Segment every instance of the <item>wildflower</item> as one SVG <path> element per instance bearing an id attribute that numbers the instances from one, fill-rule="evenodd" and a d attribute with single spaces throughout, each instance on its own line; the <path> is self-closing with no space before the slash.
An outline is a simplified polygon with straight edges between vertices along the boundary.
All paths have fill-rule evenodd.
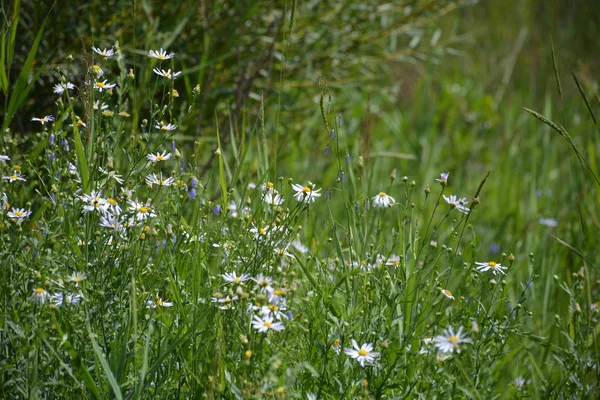
<path id="1" fill-rule="evenodd" d="M 238 298 L 237 294 L 232 297 L 231 298 L 228 294 L 226 297 L 213 297 L 212 300 L 213 303 L 218 303 L 222 304 L 219 308 L 219 309 L 224 310 L 228 310 L 233 309 L 233 307 L 230 303 L 239 299 Z"/>
<path id="2" fill-rule="evenodd" d="M 34 289 L 31 299 L 34 302 L 40 304 L 44 304 L 49 296 L 48 292 L 44 289 L 40 287 Z"/>
<path id="3" fill-rule="evenodd" d="M 540 218 L 538 222 L 542 225 L 544 225 L 550 227 L 555 227 L 559 224 L 558 223 L 555 219 L 549 218 Z"/>
<path id="4" fill-rule="evenodd" d="M 270 182 L 265 183 L 261 185 L 261 191 L 265 192 L 271 192 L 278 193 L 275 187 L 274 183 L 269 181 Z"/>
<path id="5" fill-rule="evenodd" d="M 117 84 L 112 84 L 107 82 L 107 80 L 101 81 L 103 82 L 97 81 L 95 84 L 95 88 L 101 92 L 105 90 L 109 90 L 115 87 L 116 85 Z"/>
<path id="6" fill-rule="evenodd" d="M 504 270 L 508 269 L 507 268 L 507 267 L 497 263 L 493 261 L 488 261 L 490 262 L 475 262 L 476 266 L 477 265 L 476 269 L 481 272 L 485 272 L 491 269 L 494 274 L 494 275 L 505 274 Z"/>
<path id="7" fill-rule="evenodd" d="M 103 102 L 101 103 L 100 104 L 100 100 L 96 100 L 93 104 L 93 109 L 96 110 L 104 110 L 108 108 L 109 106 Z"/>
<path id="8" fill-rule="evenodd" d="M 281 320 L 284 314 L 282 312 L 286 310 L 285 305 L 285 301 L 284 301 L 279 304 L 275 304 L 271 303 L 267 305 L 260 307 L 260 315 L 265 316 L 270 316 L 276 319 Z"/>
<path id="9" fill-rule="evenodd" d="M 150 300 L 146 301 L 146 303 L 147 308 L 167 307 L 172 307 L 173 305 L 173 303 L 164 301 L 160 298 L 159 298 L 155 301 Z"/>
<path id="10" fill-rule="evenodd" d="M 255 285 L 254 290 L 260 289 L 263 293 L 268 293 L 272 291 L 274 289 L 271 287 L 273 280 L 272 282 L 272 278 L 262 275 L 264 274 L 260 274 L 255 278 L 251 278 L 252 280 L 256 282 L 256 287 Z"/>
<path id="11" fill-rule="evenodd" d="M 99 77 L 103 76 L 104 72 L 100 66 L 98 65 L 94 65 L 90 68 L 91 70 L 91 71 L 95 76 L 99 78 Z"/>
<path id="12" fill-rule="evenodd" d="M 146 157 L 148 160 L 154 163 L 168 160 L 171 158 L 172 154 L 165 151 L 163 151 L 162 154 L 157 152 L 156 154 L 148 154 Z"/>
<path id="13" fill-rule="evenodd" d="M 29 210 L 15 208 L 7 212 L 8 217 L 15 219 L 16 219 L 18 224 L 20 224 L 31 215 L 32 212 Z"/>
<path id="14" fill-rule="evenodd" d="M 380 193 L 372 198 L 373 204 L 373 206 L 377 208 L 390 207 L 395 203 L 395 199 L 384 192 L 380 192 Z"/>
<path id="15" fill-rule="evenodd" d="M 276 193 L 272 191 L 268 191 L 263 197 L 263 201 L 268 204 L 278 206 L 276 205 L 281 205 L 284 201 L 283 197 Z"/>
<path id="16" fill-rule="evenodd" d="M 352 344 L 354 348 L 348 348 L 344 349 L 345 354 L 357 360 L 363 368 L 366 365 L 373 364 L 375 360 L 379 357 L 379 353 L 372 351 L 374 346 L 370 343 L 366 343 L 359 347 L 356 340 L 352 339 Z"/>
<path id="17" fill-rule="evenodd" d="M 35 117 L 30 120 L 33 121 L 39 122 L 43 125 L 47 124 L 46 123 L 54 121 L 54 117 L 50 115 L 48 115 L 41 118 L 39 118 Z"/>
<path id="18" fill-rule="evenodd" d="M 448 298 L 453 300 L 455 299 L 450 290 L 445 289 L 441 289 L 441 293 Z"/>
<path id="19" fill-rule="evenodd" d="M 129 211 L 136 213 L 136 220 L 141 221 L 157 216 L 156 215 L 151 208 L 149 204 L 140 203 L 136 201 L 130 200 L 129 203 L 130 207 Z"/>
<path id="20" fill-rule="evenodd" d="M 444 200 L 449 204 L 451 208 L 454 208 L 463 213 L 468 214 L 471 210 L 465 205 L 469 202 L 467 202 L 466 198 L 464 198 L 458 199 L 455 195 L 447 196 L 443 195 Z"/>
<path id="21" fill-rule="evenodd" d="M 104 174 L 108 175 L 108 178 L 110 178 L 114 179 L 117 183 L 122 184 L 123 184 L 124 180 L 123 180 L 121 175 L 118 174 L 114 171 L 108 171 L 100 167 L 99 170 L 101 172 Z"/>
<path id="22" fill-rule="evenodd" d="M 252 223 L 252 227 L 249 231 L 249 232 L 254 234 L 254 240 L 263 240 L 261 239 L 266 238 L 268 239 L 270 235 L 269 230 L 269 226 L 262 227 L 258 227 L 253 224 Z"/>
<path id="23" fill-rule="evenodd" d="M 336 338 L 332 343 L 332 345 L 331 346 L 335 353 L 339 355 L 341 350 L 341 340 L 338 338 Z"/>
<path id="24" fill-rule="evenodd" d="M 399 267 L 401 264 L 402 258 L 399 256 L 392 254 L 387 260 L 385 264 L 388 266 L 392 266 Z"/>
<path id="25" fill-rule="evenodd" d="M 245 274 L 243 274 L 239 276 L 237 276 L 236 272 L 231 272 L 233 273 L 226 273 L 221 275 L 226 282 L 231 283 L 239 283 L 244 282 L 250 279 L 249 275 Z"/>
<path id="26" fill-rule="evenodd" d="M 162 76 L 168 79 L 174 79 L 182 73 L 181 71 L 177 72 L 171 71 L 171 69 L 166 70 L 168 71 L 162 70 L 157 69 L 159 68 L 154 68 L 153 71 L 154 72 L 158 75 Z"/>
<path id="27" fill-rule="evenodd" d="M 76 284 L 78 284 L 87 278 L 86 274 L 81 272 L 76 272 L 69 276 L 69 281 L 73 282 Z"/>
<path id="28" fill-rule="evenodd" d="M 318 192 L 322 189 L 314 190 L 315 185 L 309 182 L 309 186 L 304 186 L 297 184 L 293 184 L 292 187 L 295 192 L 297 193 L 293 196 L 297 199 L 295 200 L 306 203 L 313 203 L 317 197 L 319 197 L 322 195 Z"/>
<path id="29" fill-rule="evenodd" d="M 93 191 L 89 194 L 90 195 L 86 194 L 80 197 L 80 198 L 85 204 L 83 208 L 83 213 L 95 211 L 104 212 L 107 208 L 107 202 L 102 196 L 101 192 L 97 191 Z"/>
<path id="30" fill-rule="evenodd" d="M 58 307 L 61 307 L 64 303 L 69 304 L 76 305 L 82 301 L 83 297 L 81 294 L 66 293 L 58 292 L 59 293 L 54 293 L 51 297 L 50 301 Z"/>
<path id="31" fill-rule="evenodd" d="M 11 160 L 9 156 L 4 155 L 0 155 L 0 161 L 7 162 L 5 161 L 9 161 Z"/>
<path id="32" fill-rule="evenodd" d="M 460 354 L 460 349 L 459 345 L 462 343 L 471 343 L 471 339 L 465 336 L 462 336 L 463 328 L 462 326 L 459 327 L 457 332 L 455 333 L 453 328 L 450 326 L 440 335 L 436 336 L 433 340 L 436 346 L 441 352 L 445 353 L 449 353 L 455 351 Z"/>
<path id="33" fill-rule="evenodd" d="M 112 48 L 107 50 L 105 47 L 104 50 L 100 50 L 99 48 L 93 47 L 92 46 L 92 50 L 98 54 L 106 58 L 109 58 L 113 56 L 114 55 L 114 51 Z"/>
<path id="34" fill-rule="evenodd" d="M 252 322 L 252 327 L 263 333 L 269 331 L 269 330 L 280 331 L 284 330 L 284 325 L 280 322 L 273 322 L 273 318 L 268 316 L 263 318 L 259 317 L 260 316 L 254 315 Z"/>
<path id="35" fill-rule="evenodd" d="M 439 179 L 436 179 L 436 181 L 440 182 L 442 185 L 443 186 L 447 185 L 447 181 L 449 176 L 449 172 L 442 172 Z"/>
<path id="36" fill-rule="evenodd" d="M 280 256 L 294 257 L 292 254 L 287 251 L 287 246 L 283 248 L 277 248 L 273 249 L 274 253 Z"/>
<path id="37" fill-rule="evenodd" d="M 75 88 L 75 86 L 71 83 L 69 82 L 63 83 L 62 82 L 55 85 L 54 88 L 53 92 L 57 94 L 62 95 L 66 90 L 70 90 Z"/>
<path id="38" fill-rule="evenodd" d="M 173 58 L 176 54 L 172 53 L 167 54 L 167 52 L 161 48 L 159 51 L 150 50 L 148 56 L 159 60 L 165 60 Z"/>
<path id="39" fill-rule="evenodd" d="M 162 172 L 158 175 L 155 173 L 153 173 L 147 176 L 145 180 L 147 184 L 151 187 L 154 184 L 161 186 L 169 186 L 173 184 L 174 180 L 173 176 L 166 179 L 163 179 Z"/>
<path id="40" fill-rule="evenodd" d="M 9 182 L 21 181 L 25 182 L 26 180 L 21 174 L 18 170 L 14 170 L 12 175 L 7 176 L 3 176 L 2 179 L 7 180 L 9 180 Z"/>
<path id="41" fill-rule="evenodd" d="M 106 201 L 106 211 L 107 211 L 112 214 L 117 216 L 121 214 L 122 210 L 117 201 L 113 198 L 107 198 Z"/>
<path id="42" fill-rule="evenodd" d="M 155 128 L 162 131 L 174 131 L 177 127 L 177 126 L 171 123 L 166 124 L 162 122 L 160 123 L 155 125 Z"/>

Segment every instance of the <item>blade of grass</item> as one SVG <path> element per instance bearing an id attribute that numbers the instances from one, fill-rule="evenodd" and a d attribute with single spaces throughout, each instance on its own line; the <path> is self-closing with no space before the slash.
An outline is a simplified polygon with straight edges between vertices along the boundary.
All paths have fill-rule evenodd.
<path id="1" fill-rule="evenodd" d="M 91 329 L 88 325 L 88 331 L 90 340 L 91 340 L 94 351 L 96 354 L 108 380 L 110 385 L 113 390 L 116 399 L 123 400 L 123 397 L 119 386 L 111 370 L 107 360 L 103 352 L 100 348 L 97 342 L 94 337 L 95 336 L 91 330 Z"/>
<path id="2" fill-rule="evenodd" d="M 576 84 L 580 94 L 582 97 L 590 115 L 595 125 L 597 125 L 597 121 L 590 104 L 585 93 L 581 84 L 573 70 L 571 68 L 571 73 L 574 80 Z"/>
<path id="3" fill-rule="evenodd" d="M 559 72 L 557 62 L 556 60 L 554 46 L 552 37 L 550 41 L 551 45 L 551 52 L 554 71 L 556 81 L 559 94 L 559 95 L 562 99 L 562 88 L 561 86 Z"/>

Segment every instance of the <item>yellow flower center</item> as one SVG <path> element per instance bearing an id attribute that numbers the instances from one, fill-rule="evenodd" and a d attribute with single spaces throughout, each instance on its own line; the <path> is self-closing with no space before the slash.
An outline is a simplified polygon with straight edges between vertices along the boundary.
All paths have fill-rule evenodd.
<path id="1" fill-rule="evenodd" d="M 166 58 L 166 56 L 161 54 L 159 54 L 157 58 L 161 60 L 167 59 Z"/>
<path id="2" fill-rule="evenodd" d="M 143 213 L 147 213 L 148 212 L 148 208 L 144 206 L 142 206 L 139 208 L 139 212 Z"/>
<path id="3" fill-rule="evenodd" d="M 452 295 L 451 291 L 447 290 L 443 290 L 443 293 L 448 296 L 452 296 Z"/>
<path id="4" fill-rule="evenodd" d="M 491 261 L 489 263 L 488 261 L 488 266 L 492 268 L 495 268 L 497 264 L 495 262 Z"/>
<path id="5" fill-rule="evenodd" d="M 15 211 L 14 214 L 18 217 L 22 217 L 24 215 L 23 212 L 19 211 Z"/>
<path id="6" fill-rule="evenodd" d="M 272 325 L 272 323 L 268 321 L 264 321 L 263 324 L 265 327 L 270 328 Z"/>
<path id="7" fill-rule="evenodd" d="M 81 282 L 84 279 L 80 276 L 75 276 L 72 280 L 77 283 Z"/>
<path id="8" fill-rule="evenodd" d="M 164 158 L 165 157 L 161 155 L 157 155 L 159 156 L 156 156 L 157 161 L 162 161 Z"/>
<path id="9" fill-rule="evenodd" d="M 97 82 L 96 85 L 96 87 L 101 88 L 102 88 L 106 85 L 102 82 Z"/>
<path id="10" fill-rule="evenodd" d="M 278 310 L 278 307 L 272 304 L 271 303 L 268 307 L 270 310 L 274 312 Z"/>
<path id="11" fill-rule="evenodd" d="M 358 353 L 359 355 L 364 357 L 368 355 L 368 351 L 364 349 L 360 349 L 359 351 L 358 349 Z"/>
<path id="12" fill-rule="evenodd" d="M 39 295 L 43 295 L 46 291 L 42 288 L 36 288 L 35 290 L 35 294 L 39 296 Z"/>
<path id="13" fill-rule="evenodd" d="M 259 231 L 260 234 L 264 234 L 266 233 L 266 229 L 264 228 L 260 228 Z"/>
<path id="14" fill-rule="evenodd" d="M 384 198 L 388 195 L 384 192 L 380 192 L 379 195 L 379 197 Z"/>
<path id="15" fill-rule="evenodd" d="M 171 73 L 169 72 L 164 72 L 164 76 L 168 78 L 172 77 L 171 76 Z"/>
<path id="16" fill-rule="evenodd" d="M 13 170 L 18 171 L 22 170 L 20 169 L 22 168 L 18 165 L 14 165 L 13 168 Z"/>
<path id="17" fill-rule="evenodd" d="M 108 198 L 107 201 L 109 204 L 113 205 L 113 206 L 117 204 L 117 201 L 116 200 L 112 198 Z"/>
<path id="18" fill-rule="evenodd" d="M 273 292 L 273 294 L 277 296 L 280 296 L 284 293 L 281 290 L 277 289 L 276 288 Z"/>
<path id="19" fill-rule="evenodd" d="M 161 306 L 163 303 L 164 302 L 160 299 L 159 298 L 156 302 L 156 305 Z"/>
<path id="20" fill-rule="evenodd" d="M 333 342 L 333 346 L 335 347 L 339 347 L 340 345 L 340 341 L 339 339 L 335 339 Z"/>
<path id="21" fill-rule="evenodd" d="M 78 126 L 82 126 L 84 124 L 82 120 L 79 118 L 77 120 L 77 124 Z"/>
<path id="22" fill-rule="evenodd" d="M 269 189 L 273 189 L 274 188 L 274 184 L 272 182 L 268 182 L 267 184 L 267 188 Z"/>
<path id="23" fill-rule="evenodd" d="M 453 335 L 449 337 L 448 340 L 450 343 L 454 344 L 458 343 L 460 339 L 459 338 L 458 336 L 454 335 Z"/>
<path id="24" fill-rule="evenodd" d="M 17 180 L 19 176 L 17 175 L 12 175 L 11 174 L 10 179 L 15 180 Z"/>
<path id="25" fill-rule="evenodd" d="M 97 74 L 101 72 L 102 71 L 101 67 L 97 65 L 93 65 L 92 68 L 93 72 Z"/>
<path id="26" fill-rule="evenodd" d="M 305 193 L 309 193 L 311 192 L 311 188 L 310 188 L 306 186 L 304 187 L 303 187 L 302 191 Z"/>
<path id="27" fill-rule="evenodd" d="M 233 278 L 234 281 L 239 282 L 241 279 L 241 277 L 237 277 L 237 276 Z"/>

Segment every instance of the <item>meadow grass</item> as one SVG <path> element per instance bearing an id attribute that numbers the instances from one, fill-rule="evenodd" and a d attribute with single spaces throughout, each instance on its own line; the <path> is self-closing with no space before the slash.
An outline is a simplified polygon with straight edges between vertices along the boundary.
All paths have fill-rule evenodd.
<path id="1" fill-rule="evenodd" d="M 168 33 L 157 29 L 159 11 L 171 12 L 149 3 L 123 8 L 113 22 L 127 30 L 127 17 L 143 13 L 145 23 L 124 42 L 98 37 L 79 55 L 66 56 L 53 73 L 52 105 L 31 118 L 32 132 L 18 131 L 26 101 L 41 73 L 24 55 L 24 73 L 10 74 L 18 1 L 3 37 L 2 90 L 5 95 L 1 169 L 2 177 L 1 252 L 0 391 L 5 398 L 509 398 L 593 398 L 598 390 L 598 336 L 600 329 L 596 236 L 598 227 L 597 98 L 575 70 L 566 72 L 558 48 L 544 61 L 552 81 L 542 99 L 508 88 L 521 35 L 502 71 L 502 88 L 491 92 L 478 81 L 477 70 L 465 78 L 465 67 L 439 67 L 457 37 L 443 38 L 425 22 L 455 9 L 456 5 L 415 8 L 414 15 L 399 6 L 371 6 L 378 20 L 365 18 L 361 7 L 349 1 L 327 11 L 314 4 L 290 4 L 265 16 L 259 6 L 210 9 L 233 17 L 204 23 L 224 33 L 237 18 L 264 22 L 261 40 L 271 46 L 257 65 L 271 65 L 274 83 L 264 83 L 261 67 L 249 67 L 237 79 L 225 63 L 232 45 L 221 34 L 205 37 L 202 55 L 170 50 L 187 26 L 185 18 Z M 419 66 L 425 71 L 409 87 L 395 86 L 371 96 L 378 74 L 386 71 L 376 47 L 390 50 L 388 62 L 434 56 Z M 320 41 L 310 37 L 318 19 L 374 32 L 348 41 L 343 30 L 323 29 Z M 231 98 L 209 82 L 238 79 Z M 38 30 L 28 55 L 44 46 L 43 29 Z M 296 59 L 298 50 L 312 48 L 307 66 Z M 251 33 L 237 33 L 248 48 L 257 45 Z M 307 85 L 305 76 L 318 76 Z"/>

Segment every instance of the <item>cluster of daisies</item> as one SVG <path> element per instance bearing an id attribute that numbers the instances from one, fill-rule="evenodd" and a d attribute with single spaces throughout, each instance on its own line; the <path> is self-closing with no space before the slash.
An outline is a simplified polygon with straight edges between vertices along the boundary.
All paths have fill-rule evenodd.
<path id="1" fill-rule="evenodd" d="M 64 305 L 77 305 L 83 300 L 83 296 L 80 290 L 80 285 L 86 278 L 85 273 L 75 272 L 67 278 L 66 283 L 61 283 L 64 281 L 56 282 L 62 290 L 51 293 L 42 287 L 35 287 L 31 296 L 31 300 L 35 303 L 41 305 L 48 304 L 52 307 L 61 307 Z"/>
<path id="2" fill-rule="evenodd" d="M 23 208 L 13 208 L 6 193 L 1 193 L 0 200 L 2 203 L 2 211 L 7 213 L 5 214 L 19 225 L 29 218 L 32 213 L 31 210 L 27 210 Z M 2 180 L 8 181 L 11 184 L 17 184 L 21 182 L 26 182 L 26 178 L 21 173 L 21 167 L 18 165 L 12 165 L 12 172 L 10 175 L 2 176 Z M 10 156 L 4 155 L 0 155 L 0 162 L 5 163 L 11 160 Z"/>

